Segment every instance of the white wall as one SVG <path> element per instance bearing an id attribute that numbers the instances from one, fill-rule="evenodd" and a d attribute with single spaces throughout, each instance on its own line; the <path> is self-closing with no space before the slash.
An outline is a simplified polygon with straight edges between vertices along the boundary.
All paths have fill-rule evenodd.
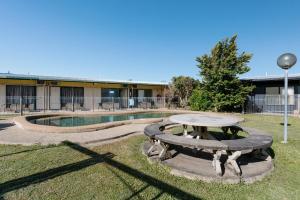
<path id="1" fill-rule="evenodd" d="M 101 88 L 94 88 L 94 108 L 97 109 L 98 109 L 99 105 L 100 102 L 101 104 Z"/>
<path id="2" fill-rule="evenodd" d="M 84 108 L 91 110 L 93 109 L 93 104 L 94 98 L 93 100 L 94 92 L 94 88 L 84 88 Z"/>
<path id="3" fill-rule="evenodd" d="M 120 97 L 123 98 L 127 98 L 128 96 L 128 89 L 126 88 L 122 88 L 124 89 L 121 89 Z"/>
<path id="4" fill-rule="evenodd" d="M 0 85 L 0 112 L 4 111 L 6 102 L 6 85 Z"/>
<path id="5" fill-rule="evenodd" d="M 152 95 L 153 97 L 157 97 L 157 95 L 161 95 L 159 96 L 163 97 L 163 91 L 159 89 L 153 89 L 152 91 Z"/>
<path id="6" fill-rule="evenodd" d="M 60 99 L 60 88 L 58 87 L 51 87 L 50 92 L 50 109 L 59 109 L 61 108 Z"/>
<path id="7" fill-rule="evenodd" d="M 36 108 L 39 110 L 43 110 L 45 108 L 46 110 L 46 107 L 44 107 L 45 100 L 46 100 L 44 95 L 46 94 L 45 91 L 45 87 L 43 86 L 37 86 L 36 89 Z"/>
<path id="8" fill-rule="evenodd" d="M 84 88 L 84 108 L 91 110 L 95 109 L 96 110 L 97 110 L 101 101 L 101 88 Z"/>

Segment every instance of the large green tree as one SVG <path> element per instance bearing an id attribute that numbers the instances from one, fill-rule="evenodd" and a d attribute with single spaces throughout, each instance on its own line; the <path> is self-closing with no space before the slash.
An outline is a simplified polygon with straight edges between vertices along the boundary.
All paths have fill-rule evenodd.
<path id="1" fill-rule="evenodd" d="M 189 97 L 190 97 L 194 89 L 199 86 L 199 81 L 192 78 L 193 77 L 185 76 L 178 76 L 172 78 L 172 81 L 170 85 L 170 91 L 172 95 L 172 96 L 176 96 L 178 97 L 180 102 L 179 102 L 182 107 L 184 107 L 187 105 Z"/>
<path id="2" fill-rule="evenodd" d="M 204 91 L 201 94 L 205 95 L 205 99 L 208 99 L 211 105 L 210 106 L 206 105 L 205 107 L 209 107 L 216 111 L 231 111 L 238 107 L 243 105 L 246 99 L 246 96 L 253 90 L 253 86 L 246 85 L 241 82 L 238 76 L 249 71 L 250 67 L 247 65 L 249 62 L 252 56 L 251 54 L 243 52 L 239 54 L 237 45 L 236 41 L 237 37 L 236 34 L 234 37 L 228 38 L 217 43 L 210 53 L 196 58 L 197 64 L 200 70 L 200 74 L 202 77 L 201 86 L 200 90 Z"/>

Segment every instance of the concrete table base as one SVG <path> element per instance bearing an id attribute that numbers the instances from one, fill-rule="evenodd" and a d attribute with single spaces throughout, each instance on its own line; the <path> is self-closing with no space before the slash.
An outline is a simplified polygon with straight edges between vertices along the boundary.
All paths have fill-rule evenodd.
<path id="1" fill-rule="evenodd" d="M 241 176 L 236 175 L 227 165 L 222 165 L 222 176 L 217 176 L 215 170 L 212 166 L 213 157 L 211 153 L 203 151 L 194 151 L 189 149 L 183 148 L 179 148 L 171 150 L 173 157 L 170 159 L 161 162 L 158 157 L 158 155 L 154 155 L 148 158 L 150 162 L 156 162 L 161 163 L 171 168 L 171 173 L 178 176 L 182 176 L 191 179 L 201 180 L 207 182 L 217 182 L 235 184 L 243 182 L 246 183 L 252 183 L 256 181 L 260 180 L 267 175 L 274 169 L 273 165 L 272 160 L 261 160 L 247 155 L 243 155 L 237 160 L 241 168 L 242 174 Z M 151 145 L 149 142 L 145 142 L 142 146 L 142 152 L 145 154 L 145 156 Z M 226 157 L 222 155 L 221 157 L 222 163 L 225 163 Z"/>

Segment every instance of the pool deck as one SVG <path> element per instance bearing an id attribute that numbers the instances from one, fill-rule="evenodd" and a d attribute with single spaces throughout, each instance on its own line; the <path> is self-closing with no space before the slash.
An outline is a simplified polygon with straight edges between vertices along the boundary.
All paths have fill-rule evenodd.
<path id="1" fill-rule="evenodd" d="M 64 134 L 60 133 L 51 133 L 31 131 L 26 130 L 22 129 L 14 124 L 12 120 L 0 120 L 0 144 L 10 144 L 31 145 L 38 144 L 45 145 L 54 144 L 58 144 L 64 141 L 69 141 L 83 145 L 94 146 L 112 142 L 135 135 L 142 134 L 146 124 L 132 124 L 124 125 L 106 129 L 96 131 L 77 133 L 68 133 Z"/>

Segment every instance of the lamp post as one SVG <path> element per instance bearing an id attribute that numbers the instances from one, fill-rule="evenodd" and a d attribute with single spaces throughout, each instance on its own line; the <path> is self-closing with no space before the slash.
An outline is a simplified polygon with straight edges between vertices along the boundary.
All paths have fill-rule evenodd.
<path id="1" fill-rule="evenodd" d="M 288 133 L 287 129 L 288 117 L 287 109 L 288 103 L 288 69 L 292 67 L 297 61 L 297 59 L 295 55 L 290 53 L 285 53 L 278 57 L 277 61 L 277 65 L 283 69 L 285 70 L 284 90 L 285 99 L 284 104 L 284 138 L 283 143 L 287 143 L 287 139 Z"/>

